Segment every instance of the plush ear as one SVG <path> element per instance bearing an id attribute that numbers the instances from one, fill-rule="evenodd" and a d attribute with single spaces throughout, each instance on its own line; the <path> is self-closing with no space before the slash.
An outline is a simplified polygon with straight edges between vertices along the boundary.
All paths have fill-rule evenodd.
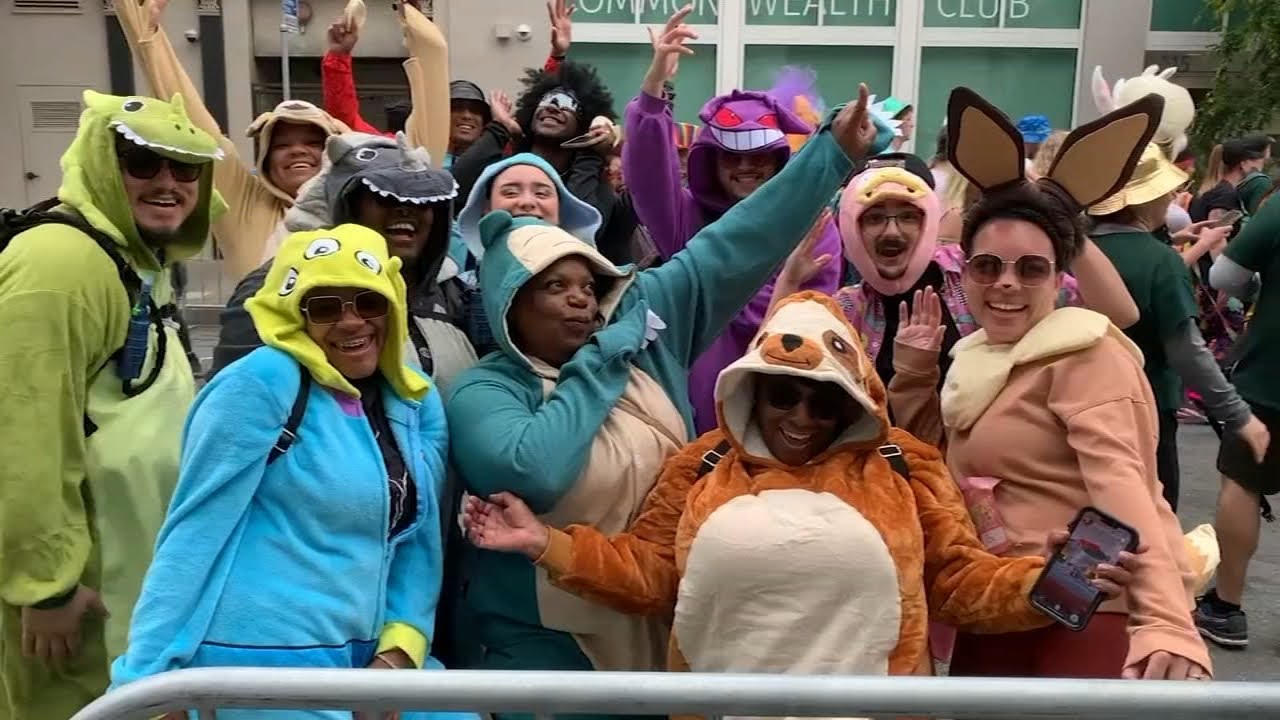
<path id="1" fill-rule="evenodd" d="M 1097 110 L 1101 113 L 1107 113 L 1116 109 L 1114 96 L 1110 87 L 1103 75 L 1101 66 L 1095 66 L 1092 79 L 1092 90 Z"/>
<path id="2" fill-rule="evenodd" d="M 1021 134 L 1008 117 L 969 88 L 959 87 L 952 91 L 948 105 L 947 120 L 949 147 L 949 159 L 958 172 L 984 192 L 1020 181 L 1025 178 L 1025 150 Z"/>
<path id="3" fill-rule="evenodd" d="M 479 221 L 479 234 L 485 250 L 492 247 L 495 242 L 506 237 L 514 224 L 514 217 L 506 211 L 498 210 L 489 212 Z"/>
<path id="4" fill-rule="evenodd" d="M 1137 101 L 1073 130 L 1065 140 L 1046 178 L 1062 189 L 1082 207 L 1088 207 L 1118 192 L 1128 181 L 1144 150 L 1157 130 L 1164 107 L 1164 98 L 1156 94 L 1150 94 Z"/>

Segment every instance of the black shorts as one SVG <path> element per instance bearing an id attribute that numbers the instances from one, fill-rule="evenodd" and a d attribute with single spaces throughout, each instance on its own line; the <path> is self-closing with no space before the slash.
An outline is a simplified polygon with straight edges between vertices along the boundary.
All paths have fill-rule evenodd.
<path id="1" fill-rule="evenodd" d="M 1217 461 L 1217 468 L 1220 473 L 1236 482 L 1243 487 L 1261 495 L 1272 495 L 1280 493 L 1280 411 L 1254 403 L 1249 403 L 1255 416 L 1265 424 L 1271 433 L 1272 441 L 1262 465 L 1256 462 L 1252 451 L 1238 434 L 1228 431 L 1223 436 Z"/>

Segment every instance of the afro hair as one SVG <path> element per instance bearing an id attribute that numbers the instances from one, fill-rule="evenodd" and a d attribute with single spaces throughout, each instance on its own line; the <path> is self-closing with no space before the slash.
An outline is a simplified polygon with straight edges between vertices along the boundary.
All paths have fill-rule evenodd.
<path id="1" fill-rule="evenodd" d="M 525 76 L 521 81 L 525 89 L 518 99 L 514 118 L 521 127 L 526 129 L 526 139 L 532 134 L 527 131 L 532 127 L 534 117 L 539 101 L 548 93 L 560 87 L 569 89 L 577 98 L 579 105 L 578 120 L 581 131 L 585 132 L 590 122 L 597 116 L 603 116 L 616 121 L 613 96 L 598 74 L 594 66 L 567 61 L 561 64 L 557 72 L 549 73 L 542 69 L 526 69 Z"/>

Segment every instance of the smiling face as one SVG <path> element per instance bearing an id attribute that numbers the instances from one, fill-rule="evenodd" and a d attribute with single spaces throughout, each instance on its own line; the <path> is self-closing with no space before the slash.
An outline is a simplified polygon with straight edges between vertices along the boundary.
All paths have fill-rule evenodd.
<path id="1" fill-rule="evenodd" d="M 1063 276 L 1053 264 L 1054 248 L 1048 236 L 1037 225 L 1022 220 L 999 218 L 985 223 L 974 235 L 972 249 L 963 273 L 963 288 L 969 301 L 969 306 L 977 322 L 987 333 L 991 344 L 1010 344 L 1018 342 L 1029 330 L 1054 311 Z"/>
<path id="2" fill-rule="evenodd" d="M 386 339 L 389 304 L 385 296 L 370 290 L 346 287 L 319 287 L 309 291 L 301 303 L 308 336 L 322 349 L 328 362 L 348 380 L 359 380 L 372 376 L 377 370 L 381 351 Z"/>
<path id="3" fill-rule="evenodd" d="M 577 100 L 570 92 L 558 88 L 549 93 L 541 99 L 534 113 L 532 131 L 535 136 L 552 142 L 563 142 L 579 134 L 580 122 L 578 116 L 579 105 Z"/>
<path id="4" fill-rule="evenodd" d="M 735 200 L 740 200 L 748 196 L 775 175 L 779 168 L 778 157 L 771 152 L 745 154 L 723 151 L 716 153 L 717 175 L 720 185 L 729 196 Z"/>
<path id="5" fill-rule="evenodd" d="M 827 449 L 835 439 L 865 411 L 837 384 L 788 375 L 757 374 L 753 417 L 766 447 L 778 462 L 791 466 L 802 466 Z"/>
<path id="6" fill-rule="evenodd" d="M 514 165 L 497 174 L 491 185 L 489 200 L 489 210 L 505 210 L 514 217 L 536 217 L 549 224 L 559 225 L 559 195 L 556 187 L 550 178 L 540 169 L 531 165 Z"/>
<path id="7" fill-rule="evenodd" d="M 429 240 L 434 220 L 434 208 L 430 205 L 402 203 L 362 190 L 354 203 L 354 220 L 359 224 L 377 231 L 383 235 L 391 255 L 402 259 L 407 267 L 420 258 Z"/>
<path id="8" fill-rule="evenodd" d="M 596 329 L 599 312 L 597 281 L 588 262 L 580 256 L 565 256 L 526 282 L 516 294 L 508 316 L 514 343 L 526 354 L 556 367 L 563 365 L 585 344 Z"/>
<path id="9" fill-rule="evenodd" d="M 486 109 L 485 105 L 477 100 L 452 100 L 451 105 L 451 126 L 450 141 L 456 152 L 461 152 L 470 146 L 479 136 L 483 128 Z"/>
<path id="10" fill-rule="evenodd" d="M 858 218 L 859 229 L 864 246 L 881 277 L 887 280 L 900 279 L 908 270 L 915 246 L 919 242 L 926 214 L 914 204 L 898 199 L 888 199 L 864 210 Z"/>
<path id="11" fill-rule="evenodd" d="M 199 197 L 199 179 L 206 166 L 175 161 L 161 156 L 153 151 L 123 141 L 117 144 L 123 186 L 136 226 L 141 234 L 153 240 L 162 240 L 173 237 L 196 209 Z"/>
<path id="12" fill-rule="evenodd" d="M 296 196 L 298 189 L 319 171 L 326 138 L 325 132 L 316 125 L 281 122 L 273 127 L 266 161 L 269 179 L 274 186 L 291 196 Z"/>

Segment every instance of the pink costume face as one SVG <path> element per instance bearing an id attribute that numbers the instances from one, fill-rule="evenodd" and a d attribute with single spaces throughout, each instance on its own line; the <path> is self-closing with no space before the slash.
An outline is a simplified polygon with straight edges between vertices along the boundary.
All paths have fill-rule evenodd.
<path id="1" fill-rule="evenodd" d="M 937 247 L 938 230 L 941 213 L 938 198 L 923 180 L 903 168 L 881 167 L 868 170 L 855 177 L 841 195 L 838 220 L 845 256 L 854 265 L 865 282 L 882 295 L 893 296 L 907 292 L 918 282 L 932 260 Z M 864 213 L 870 222 L 863 223 Z"/>

